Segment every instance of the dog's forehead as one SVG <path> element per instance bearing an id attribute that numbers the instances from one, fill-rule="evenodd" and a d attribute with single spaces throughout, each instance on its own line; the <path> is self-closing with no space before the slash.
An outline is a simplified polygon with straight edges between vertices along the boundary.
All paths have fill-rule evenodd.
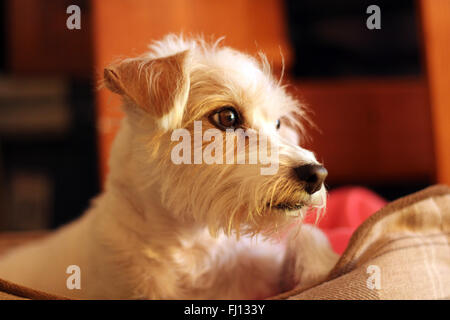
<path id="1" fill-rule="evenodd" d="M 207 55 L 202 55 L 198 62 L 204 70 L 204 74 L 212 78 L 215 83 L 223 88 L 223 92 L 229 96 L 246 115 L 248 120 L 256 124 L 262 124 L 266 122 L 273 122 L 282 116 L 289 112 L 289 105 L 290 101 L 285 92 L 279 84 L 270 73 L 270 68 L 254 58 L 231 49 L 227 48 L 221 48 L 221 49 Z"/>

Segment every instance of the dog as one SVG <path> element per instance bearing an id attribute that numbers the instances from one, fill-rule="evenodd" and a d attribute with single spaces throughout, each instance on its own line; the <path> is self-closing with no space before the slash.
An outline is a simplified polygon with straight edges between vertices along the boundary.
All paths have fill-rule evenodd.
<path id="1" fill-rule="evenodd" d="M 152 44 L 145 55 L 117 61 L 104 70 L 103 86 L 122 97 L 125 116 L 114 142 L 109 160 L 110 171 L 103 191 L 80 218 L 38 241 L 14 250 L 0 258 L 0 278 L 46 292 L 72 298 L 93 299 L 259 299 L 271 297 L 289 289 L 307 287 L 325 279 L 339 257 L 331 248 L 325 235 L 313 225 L 302 224 L 302 218 L 312 209 L 323 210 L 326 200 L 324 182 L 327 172 L 311 152 L 299 146 L 302 124 L 298 119 L 306 118 L 305 108 L 287 92 L 286 87 L 271 74 L 270 65 L 263 54 L 256 58 L 225 46 L 221 41 L 209 42 L 201 38 L 187 38 L 172 34 Z M 260 161 L 235 163 L 240 156 L 252 157 L 250 137 L 255 137 L 256 145 L 271 144 L 272 163 Z M 212 142 L 218 143 L 221 138 L 228 143 L 235 142 L 224 154 L 217 149 L 210 153 L 212 159 L 201 159 Z M 79 282 L 75 288 L 68 285 L 69 266 L 77 266 Z M 182 149 L 179 145 L 181 138 L 199 133 L 203 141 L 183 140 L 190 149 Z M 239 149 L 236 140 L 243 136 L 243 147 Z M 263 172 L 270 164 L 275 169 L 269 174 Z M 206 132 L 214 132 L 206 139 Z"/>

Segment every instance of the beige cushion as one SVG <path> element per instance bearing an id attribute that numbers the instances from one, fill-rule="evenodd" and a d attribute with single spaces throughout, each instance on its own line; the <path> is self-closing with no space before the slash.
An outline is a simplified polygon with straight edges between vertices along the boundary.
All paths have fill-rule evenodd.
<path id="1" fill-rule="evenodd" d="M 346 250 L 328 277 L 327 281 L 301 292 L 294 290 L 273 298 L 299 300 L 308 299 L 450 299 L 450 189 L 445 186 L 434 186 L 427 189 L 392 202 L 365 221 L 354 233 Z M 374 282 L 375 276 L 372 270 L 379 271 L 379 283 Z"/>

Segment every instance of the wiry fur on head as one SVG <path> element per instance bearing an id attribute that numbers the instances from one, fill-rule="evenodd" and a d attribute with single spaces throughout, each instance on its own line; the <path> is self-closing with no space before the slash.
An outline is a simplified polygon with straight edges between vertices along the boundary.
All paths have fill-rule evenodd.
<path id="1" fill-rule="evenodd" d="M 270 65 L 262 53 L 259 60 L 221 45 L 220 40 L 211 44 L 200 38 L 187 40 L 180 36 L 170 35 L 150 45 L 150 51 L 141 57 L 124 60 L 105 70 L 105 83 L 108 88 L 124 97 L 126 117 L 114 147 L 108 185 L 120 183 L 138 196 L 143 207 L 147 201 L 159 201 L 159 205 L 181 223 L 208 227 L 213 235 L 219 231 L 245 233 L 270 233 L 292 220 L 291 215 L 273 207 L 280 203 L 304 203 L 305 207 L 297 212 L 301 218 L 310 207 L 322 208 L 325 204 L 326 193 L 324 188 L 311 196 L 305 192 L 303 186 L 294 175 L 293 168 L 308 163 L 318 163 L 312 153 L 299 147 L 299 133 L 303 128 L 299 120 L 305 118 L 305 112 L 302 107 L 271 74 Z M 271 143 L 279 148 L 279 171 L 274 175 L 260 175 L 261 164 L 174 164 L 171 160 L 171 151 L 177 143 L 170 140 L 173 129 L 184 128 L 193 133 L 193 121 L 202 121 L 203 131 L 215 127 L 207 118 L 213 111 L 224 106 L 233 106 L 242 117 L 244 129 L 257 131 L 267 137 Z M 281 129 L 276 129 L 276 120 L 281 118 Z M 249 158 L 251 151 L 247 145 L 245 152 Z M 203 143 L 202 150 L 209 143 Z M 227 133 L 223 132 L 224 141 Z"/>

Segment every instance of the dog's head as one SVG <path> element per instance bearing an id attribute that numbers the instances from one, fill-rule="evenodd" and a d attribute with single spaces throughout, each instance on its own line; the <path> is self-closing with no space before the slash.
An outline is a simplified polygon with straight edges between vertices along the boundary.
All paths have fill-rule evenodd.
<path id="1" fill-rule="evenodd" d="M 150 52 L 140 57 L 123 60 L 104 70 L 104 83 L 110 90 L 123 96 L 127 116 L 126 123 L 131 141 L 120 143 L 134 145 L 129 149 L 127 161 L 134 162 L 132 175 L 140 189 L 132 192 L 147 193 L 156 193 L 161 205 L 181 221 L 185 220 L 208 226 L 213 233 L 222 230 L 226 232 L 270 232 L 297 216 L 302 216 L 311 207 L 324 207 L 326 195 L 323 183 L 327 173 L 324 167 L 319 164 L 311 152 L 298 146 L 302 119 L 305 115 L 302 106 L 286 92 L 285 88 L 271 76 L 268 61 L 261 55 L 259 60 L 216 43 L 209 44 L 202 40 L 185 40 L 180 37 L 170 35 L 150 47 Z"/>

